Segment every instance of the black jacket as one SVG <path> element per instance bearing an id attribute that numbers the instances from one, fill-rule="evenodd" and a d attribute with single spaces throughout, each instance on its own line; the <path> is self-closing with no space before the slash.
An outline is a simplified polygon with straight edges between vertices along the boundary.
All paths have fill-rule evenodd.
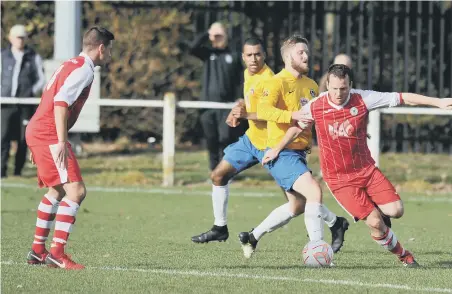
<path id="1" fill-rule="evenodd" d="M 38 69 L 35 61 L 36 57 L 36 53 L 33 49 L 26 47 L 25 49 L 18 80 L 18 85 L 15 97 L 34 97 L 33 87 L 40 77 L 38 71 L 43 69 Z M 11 97 L 13 73 L 16 61 L 11 50 L 11 46 L 10 48 L 3 49 L 1 53 L 2 62 L 1 81 L 1 93 L 2 97 Z"/>
<path id="2" fill-rule="evenodd" d="M 204 62 L 204 68 L 202 82 L 201 100 L 219 102 L 233 102 L 238 98 L 242 97 L 243 69 L 240 52 L 234 52 L 228 48 L 224 49 L 217 49 L 205 44 L 208 40 L 208 34 L 206 33 L 199 36 L 190 45 L 190 53 L 200 59 Z"/>

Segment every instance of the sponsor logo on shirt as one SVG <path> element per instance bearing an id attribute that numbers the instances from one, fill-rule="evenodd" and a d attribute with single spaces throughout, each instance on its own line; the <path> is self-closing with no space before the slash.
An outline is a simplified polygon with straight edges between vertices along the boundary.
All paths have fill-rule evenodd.
<path id="1" fill-rule="evenodd" d="M 340 137 L 351 137 L 355 131 L 355 128 L 350 124 L 349 120 L 345 120 L 345 121 L 341 123 L 337 122 L 331 125 L 331 124 L 328 125 L 329 133 L 333 140 L 335 140 L 339 138 Z"/>

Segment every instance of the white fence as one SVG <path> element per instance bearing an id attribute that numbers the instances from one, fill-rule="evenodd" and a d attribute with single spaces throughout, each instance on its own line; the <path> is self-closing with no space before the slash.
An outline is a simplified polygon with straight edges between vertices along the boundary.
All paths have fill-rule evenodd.
<path id="1" fill-rule="evenodd" d="M 172 93 L 166 93 L 163 100 L 118 99 L 109 99 L 105 98 L 92 100 L 88 99 L 85 108 L 89 107 L 89 105 L 100 107 L 101 106 L 130 107 L 163 107 L 163 158 L 162 162 L 163 174 L 163 186 L 174 186 L 175 146 L 175 132 L 176 108 L 188 108 L 229 109 L 233 107 L 234 103 L 225 103 L 198 101 L 176 101 L 176 96 Z M 452 111 L 430 108 L 398 107 L 394 108 L 377 110 L 370 113 L 368 129 L 369 138 L 368 143 L 372 155 L 378 166 L 380 151 L 380 113 L 403 114 L 434 115 L 452 115 Z M 40 98 L 15 98 L 1 97 L 0 104 L 39 104 Z M 100 118 L 92 117 L 90 120 L 87 116 L 79 119 L 81 124 L 89 124 L 96 123 L 92 121 Z"/>

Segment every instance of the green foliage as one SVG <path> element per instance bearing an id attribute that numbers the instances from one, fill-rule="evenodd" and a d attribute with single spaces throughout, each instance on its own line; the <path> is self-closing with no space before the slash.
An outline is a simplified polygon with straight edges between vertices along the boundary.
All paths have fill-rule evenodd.
<path id="1" fill-rule="evenodd" d="M 102 97 L 145 99 L 161 99 L 166 91 L 174 91 L 179 100 L 197 100 L 200 90 L 201 62 L 187 53 L 187 49 L 178 45 L 180 41 L 191 42 L 197 33 L 205 31 L 210 23 L 221 20 L 227 24 L 233 38 L 231 45 L 239 50 L 242 39 L 254 34 L 265 38 L 268 55 L 267 62 L 277 72 L 282 66 L 279 48 L 279 42 L 293 32 L 300 32 L 311 40 L 312 78 L 319 79 L 328 63 L 332 61 L 336 47 L 341 52 L 345 52 L 346 11 L 352 17 L 350 44 L 352 58 L 357 65 L 358 52 L 362 58 L 362 65 L 355 67 L 358 87 L 380 90 L 418 91 L 425 94 L 439 95 L 438 83 L 439 75 L 444 74 L 445 95 L 450 97 L 450 79 L 451 69 L 446 69 L 445 73 L 439 73 L 439 34 L 433 35 L 432 83 L 426 81 L 428 38 L 427 14 L 410 13 L 409 20 L 411 24 L 408 39 L 404 37 L 404 13 L 393 15 L 396 5 L 402 13 L 409 4 L 411 13 L 417 11 L 417 2 L 408 3 L 378 2 L 284 2 L 280 1 L 264 2 L 199 1 L 193 2 L 171 1 L 151 2 L 141 1 L 131 2 L 83 1 L 83 30 L 97 24 L 111 29 L 116 37 L 113 53 L 114 60 L 107 68 L 102 70 Z M 54 16 L 54 2 L 35 1 L 9 2 L 2 1 L 1 5 L 2 11 L 2 47 L 6 47 L 8 30 L 13 24 L 24 23 L 30 32 L 30 43 L 45 58 L 52 58 L 53 52 Z M 112 137 L 114 133 L 141 141 L 150 136 L 160 137 L 162 133 L 162 110 L 157 108 L 139 108 L 103 107 L 101 113 L 101 137 Z M 196 141 L 201 134 L 197 125 L 199 111 L 192 109 L 178 110 L 176 124 L 177 141 Z M 420 124 L 430 122 L 443 124 L 446 118 L 403 116 L 401 121 Z M 441 6 L 447 18 L 451 15 L 452 8 L 449 2 L 435 3 L 434 13 L 438 14 Z M 369 24 L 368 17 L 372 12 L 375 18 L 373 44 L 371 49 L 368 34 Z M 416 33 L 422 38 L 421 60 L 417 61 L 416 52 Z M 422 17 L 423 25 L 420 32 L 416 32 L 417 17 Z M 393 55 L 393 33 L 397 34 L 396 55 Z M 393 31 L 392 20 L 398 20 L 398 32 Z M 372 64 L 372 80 L 368 81 L 369 64 Z M 360 42 L 358 33 L 361 28 L 365 37 Z M 361 13 L 365 20 L 362 27 L 358 21 Z M 416 65 L 420 66 L 420 79 L 416 75 Z M 450 38 L 450 27 L 446 26 L 446 37 Z M 408 89 L 405 89 L 405 74 L 407 78 Z M 439 24 L 435 17 L 434 22 L 435 29 Z M 446 49 L 444 59 L 450 58 Z M 334 37 L 335 32 L 340 34 L 338 38 Z M 409 51 L 405 55 L 405 44 Z M 422 7 L 429 5 L 426 1 Z M 379 67 L 383 60 L 383 68 Z"/>
<path id="2" fill-rule="evenodd" d="M 1 44 L 2 48 L 9 46 L 8 37 L 9 31 L 12 26 L 16 24 L 24 24 L 29 34 L 29 39 L 28 44 L 38 51 L 45 60 L 53 57 L 54 14 L 54 9 L 55 5 L 53 1 L 2 1 L 1 4 Z"/>

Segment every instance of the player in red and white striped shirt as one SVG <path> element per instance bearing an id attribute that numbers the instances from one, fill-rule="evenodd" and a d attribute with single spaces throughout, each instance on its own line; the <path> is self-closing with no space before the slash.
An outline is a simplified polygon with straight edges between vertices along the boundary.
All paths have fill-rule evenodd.
<path id="1" fill-rule="evenodd" d="M 31 152 L 31 161 L 37 165 L 38 183 L 40 187 L 48 187 L 49 189 L 38 206 L 37 218 L 34 241 L 27 258 L 28 264 L 47 264 L 52 267 L 56 267 L 68 269 L 84 269 L 83 265 L 75 263 L 65 252 L 64 248 L 66 244 L 81 203 L 86 195 L 86 190 L 77 160 L 68 141 L 68 131 L 75 123 L 88 97 L 94 77 L 94 67 L 104 65 L 111 60 L 112 41 L 114 40 L 114 35 L 103 27 L 93 27 L 84 34 L 83 41 L 83 52 L 77 57 L 70 59 L 62 64 L 55 72 L 45 88 L 38 108 L 28 124 L 26 131 L 26 140 Z M 54 219 L 55 221 L 55 230 L 51 247 L 50 254 L 46 249 L 45 244 Z"/>
<path id="2" fill-rule="evenodd" d="M 305 119 L 289 129 L 285 137 L 276 148 L 269 150 L 262 161 L 267 162 L 277 157 L 280 151 L 314 121 L 319 145 L 321 167 L 324 179 L 333 195 L 340 204 L 355 220 L 364 220 L 370 229 L 372 238 L 384 248 L 398 256 L 405 266 L 414 267 L 418 266 L 412 254 L 401 246 L 391 228 L 387 226 L 383 220 L 383 215 L 399 219 L 403 214 L 403 204 L 394 187 L 375 165 L 367 144 L 367 126 L 369 112 L 377 108 L 392 107 L 404 104 L 411 105 L 428 105 L 445 109 L 452 109 L 452 98 L 439 99 L 410 93 L 386 93 L 364 90 L 352 89 L 352 72 L 347 66 L 335 64 L 330 67 L 327 76 L 327 85 L 328 91 L 308 103 L 300 110 L 304 115 Z"/>

